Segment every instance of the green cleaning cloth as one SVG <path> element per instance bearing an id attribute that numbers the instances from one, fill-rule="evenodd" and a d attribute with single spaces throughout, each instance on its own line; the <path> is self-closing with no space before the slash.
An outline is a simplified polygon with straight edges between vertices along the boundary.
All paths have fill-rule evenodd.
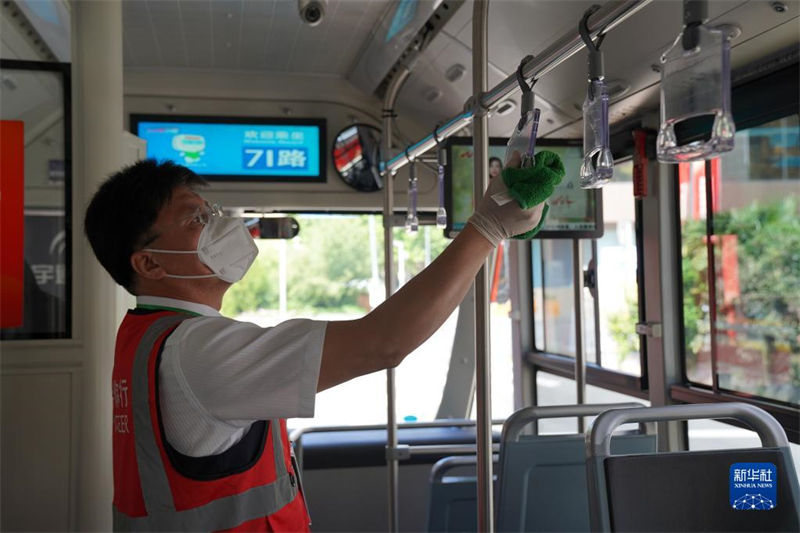
<path id="1" fill-rule="evenodd" d="M 563 163 L 558 155 L 552 151 L 542 150 L 534 155 L 534 166 L 523 168 L 506 167 L 502 172 L 502 177 L 508 189 L 510 196 L 515 199 L 523 209 L 528 209 L 543 202 L 552 195 L 556 187 L 561 181 L 566 172 Z M 550 206 L 545 203 L 538 226 L 529 231 L 512 237 L 520 240 L 530 239 L 539 232 L 544 223 Z"/>

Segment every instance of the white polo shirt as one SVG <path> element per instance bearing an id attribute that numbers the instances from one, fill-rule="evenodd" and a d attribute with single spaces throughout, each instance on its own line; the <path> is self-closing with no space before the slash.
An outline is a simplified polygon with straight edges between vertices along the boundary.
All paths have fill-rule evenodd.
<path id="1" fill-rule="evenodd" d="M 206 305 L 163 297 L 139 296 L 136 305 L 145 308 L 167 308 L 184 311 L 197 315 L 184 321 L 170 334 L 165 342 L 158 371 L 161 413 L 167 440 L 179 453 L 196 457 L 219 454 L 237 443 L 246 433 L 253 422 L 266 419 L 313 416 L 322 351 L 327 322 L 302 319 L 289 320 L 269 329 L 224 317 L 216 310 Z"/>

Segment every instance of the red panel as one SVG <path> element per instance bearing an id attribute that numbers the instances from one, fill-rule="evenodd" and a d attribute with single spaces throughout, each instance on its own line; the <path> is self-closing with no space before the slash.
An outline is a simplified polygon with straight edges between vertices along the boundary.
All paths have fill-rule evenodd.
<path id="1" fill-rule="evenodd" d="M 5 328 L 21 327 L 23 320 L 24 262 L 24 216 L 23 212 L 24 200 L 24 123 L 20 121 L 4 121 L 0 122 L 0 327 Z"/>
<path id="2" fill-rule="evenodd" d="M 721 310 L 725 315 L 728 323 L 733 324 L 737 324 L 737 305 L 741 296 L 740 287 L 739 269 L 738 260 L 738 236 L 734 234 L 721 235 L 721 263 L 722 285 L 722 301 Z M 736 339 L 736 332 L 730 329 L 727 334 L 729 338 Z"/>
<path id="3" fill-rule="evenodd" d="M 715 158 L 711 160 L 712 194 L 712 212 L 716 213 L 721 211 L 721 173 L 720 158 Z"/>
<path id="4" fill-rule="evenodd" d="M 503 265 L 503 260 L 504 250 L 503 243 L 501 240 L 496 250 L 496 258 L 493 277 L 490 294 L 490 302 L 497 302 L 497 295 L 499 287 L 500 276 Z"/>

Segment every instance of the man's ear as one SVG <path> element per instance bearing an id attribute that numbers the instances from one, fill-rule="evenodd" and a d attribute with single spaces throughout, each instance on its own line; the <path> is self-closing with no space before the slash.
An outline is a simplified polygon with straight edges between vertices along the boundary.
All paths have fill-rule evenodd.
<path id="1" fill-rule="evenodd" d="M 132 254 L 130 259 L 131 265 L 135 273 L 142 278 L 146 279 L 159 280 L 163 278 L 166 274 L 162 266 L 158 263 L 150 252 L 142 251 L 137 251 Z"/>

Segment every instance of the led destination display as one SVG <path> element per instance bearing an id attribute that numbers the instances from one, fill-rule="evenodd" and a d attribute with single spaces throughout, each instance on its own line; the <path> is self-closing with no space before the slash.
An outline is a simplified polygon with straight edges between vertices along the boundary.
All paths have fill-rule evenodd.
<path id="1" fill-rule="evenodd" d="M 316 181 L 324 181 L 324 120 L 261 119 L 245 121 L 241 119 L 225 119 L 213 117 L 160 117 L 133 115 L 132 128 L 135 134 L 147 141 L 147 156 L 159 160 L 170 160 L 182 165 L 211 180 Z"/>

